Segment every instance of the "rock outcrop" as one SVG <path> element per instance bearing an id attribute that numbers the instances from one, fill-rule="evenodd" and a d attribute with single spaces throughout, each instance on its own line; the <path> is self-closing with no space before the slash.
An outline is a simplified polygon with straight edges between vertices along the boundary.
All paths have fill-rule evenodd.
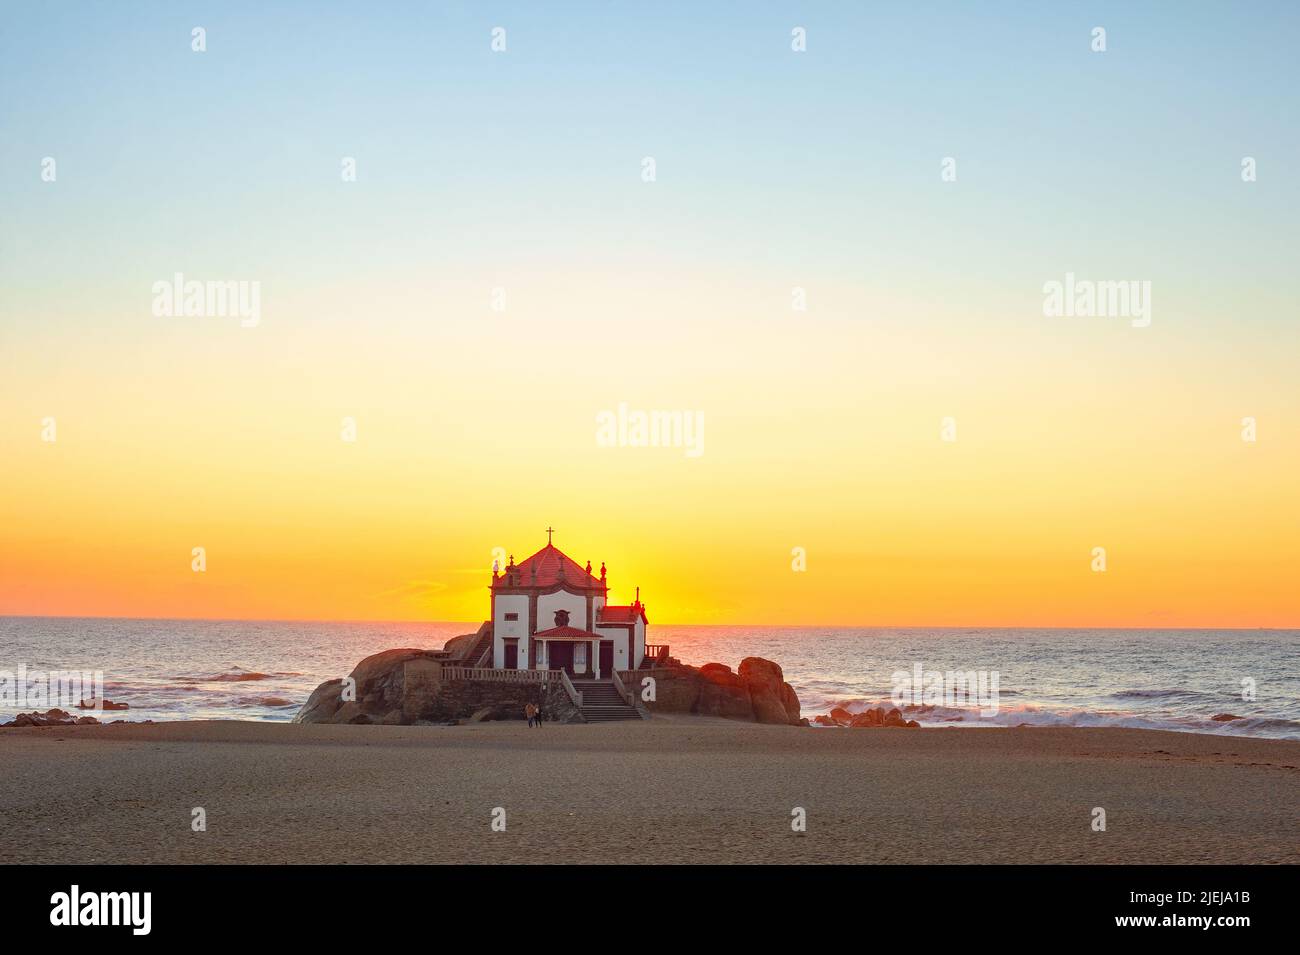
<path id="1" fill-rule="evenodd" d="M 32 726 L 96 725 L 100 724 L 99 720 L 93 717 L 74 717 L 66 711 L 59 709 L 51 709 L 43 713 L 35 712 L 18 714 L 11 722 L 0 725 L 13 727 Z"/>
<path id="2" fill-rule="evenodd" d="M 336 679 L 320 684 L 294 718 L 295 723 L 335 723 L 405 725 L 524 718 L 524 707 L 530 702 L 542 708 L 547 720 L 563 722 L 580 721 L 581 716 L 559 684 L 496 682 L 443 678 L 443 666 L 459 665 L 459 657 L 475 643 L 480 634 L 469 634 L 449 640 L 443 652 L 414 649 L 393 649 L 369 656 L 358 663 L 347 680 Z"/>
<path id="3" fill-rule="evenodd" d="M 813 720 L 817 725 L 832 727 L 867 728 L 920 728 L 918 721 L 905 719 L 902 712 L 897 708 L 892 708 L 887 711 L 882 707 L 865 710 L 860 713 L 854 714 L 842 707 L 834 707 L 828 715 L 819 715 Z"/>
<path id="4" fill-rule="evenodd" d="M 491 631 L 491 622 L 485 622 L 477 632 L 462 635 L 449 639 L 444 645 L 444 653 L 448 654 L 449 658 L 457 661 L 465 665 L 470 665 L 463 659 L 474 647 L 481 638 Z"/>
<path id="5" fill-rule="evenodd" d="M 548 721 L 579 722 L 583 719 L 560 683 L 550 684 L 443 678 L 443 666 L 462 666 L 462 658 L 478 644 L 485 631 L 451 638 L 442 651 L 391 649 L 363 659 L 346 680 L 336 679 L 320 684 L 294 718 L 295 723 L 414 724 L 470 722 L 524 718 L 524 707 L 530 702 L 540 706 Z M 639 693 L 644 677 L 655 679 L 655 699 L 643 702 L 650 711 L 693 713 L 762 723 L 808 725 L 800 716 L 800 701 L 776 663 L 757 657 L 743 659 L 737 671 L 716 662 L 697 668 L 676 663 L 651 670 L 638 670 L 623 677 L 629 689 Z"/>
<path id="6" fill-rule="evenodd" d="M 129 704 L 116 702 L 109 700 L 96 701 L 92 699 L 91 701 L 81 700 L 77 705 L 77 709 L 126 710 L 130 708 Z"/>
<path id="7" fill-rule="evenodd" d="M 678 712 L 773 724 L 808 725 L 800 716 L 800 704 L 796 693 L 784 679 L 780 665 L 762 658 L 746 657 L 734 673 L 729 666 L 710 662 L 698 668 L 682 664 L 624 673 L 624 681 L 633 692 L 640 692 L 643 679 L 652 678 L 655 686 L 654 700 L 645 700 L 645 706 L 652 712 Z"/>

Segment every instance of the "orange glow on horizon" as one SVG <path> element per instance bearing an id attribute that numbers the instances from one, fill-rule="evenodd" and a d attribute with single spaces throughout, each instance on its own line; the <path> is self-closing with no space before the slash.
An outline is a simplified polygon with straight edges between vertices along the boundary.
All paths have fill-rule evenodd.
<path id="1" fill-rule="evenodd" d="M 1117 344 L 1095 327 L 1035 331 L 1038 360 L 970 340 L 970 358 L 897 320 L 867 328 L 845 316 L 796 327 L 735 316 L 702 285 L 691 293 L 722 314 L 707 355 L 690 323 L 666 322 L 637 344 L 637 376 L 596 359 L 633 347 L 634 333 L 606 325 L 602 343 L 574 357 L 569 343 L 598 326 L 596 314 L 510 315 L 517 349 L 496 355 L 497 329 L 477 317 L 461 325 L 452 362 L 442 332 L 412 328 L 402 350 L 379 349 L 364 330 L 325 342 L 297 327 L 169 326 L 167 343 L 130 350 L 103 343 L 37 350 L 2 383 L 6 494 L 0 497 L 0 614 L 345 620 L 485 620 L 493 548 L 524 557 L 541 547 L 552 524 L 558 546 L 577 561 L 607 562 L 614 601 L 629 601 L 639 584 L 653 624 L 956 626 L 1289 627 L 1300 625 L 1299 437 L 1282 424 L 1300 416 L 1300 397 L 1270 389 L 1289 358 L 1282 353 L 1221 371 L 1193 394 L 1179 388 L 1177 363 L 1197 360 L 1153 336 Z M 705 415 L 703 454 L 692 459 L 679 448 L 599 446 L 596 415 L 625 401 L 634 408 L 697 409 Z M 1259 415 L 1260 440 L 1243 443 L 1238 434 L 1241 407 Z M 1091 549 L 1107 548 L 1107 573 L 1091 572 Z M 342 417 L 356 417 L 358 440 L 340 441 Z M 207 572 L 191 572 L 191 549 L 206 547 Z M 943 416 L 956 416 L 957 441 L 940 439 Z M 45 416 L 57 419 L 57 442 L 40 440 Z M 807 571 L 792 571 L 792 548 L 806 549 Z M 667 315 L 671 301 L 640 305 Z"/>

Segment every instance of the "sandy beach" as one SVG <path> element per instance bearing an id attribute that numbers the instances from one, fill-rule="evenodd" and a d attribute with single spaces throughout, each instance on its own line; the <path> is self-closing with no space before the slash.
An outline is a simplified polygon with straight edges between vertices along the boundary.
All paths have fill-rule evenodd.
<path id="1" fill-rule="evenodd" d="M 679 716 L 621 725 L 550 725 L 536 731 L 514 722 L 445 727 L 313 726 L 230 721 L 0 729 L 0 802 L 10 863 L 820 863 L 1300 863 L 1300 743 L 1123 729 L 815 730 Z M 791 831 L 792 808 L 807 810 L 807 832 Z M 1107 831 L 1091 831 L 1092 808 L 1106 809 Z M 191 831 L 193 808 L 206 810 L 207 832 Z M 490 829 L 495 807 L 506 809 L 506 831 Z"/>

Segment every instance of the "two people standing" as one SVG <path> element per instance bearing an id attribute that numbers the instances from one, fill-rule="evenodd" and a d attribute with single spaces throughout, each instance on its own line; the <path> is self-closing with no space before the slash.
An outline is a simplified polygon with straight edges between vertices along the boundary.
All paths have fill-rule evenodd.
<path id="1" fill-rule="evenodd" d="M 542 724 L 543 720 L 542 710 L 532 702 L 528 702 L 525 707 L 525 714 L 530 728 L 535 727 L 540 728 Z"/>

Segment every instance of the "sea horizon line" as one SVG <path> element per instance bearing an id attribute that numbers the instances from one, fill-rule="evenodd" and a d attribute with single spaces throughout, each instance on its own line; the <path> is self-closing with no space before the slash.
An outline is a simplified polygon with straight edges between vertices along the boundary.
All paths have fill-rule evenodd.
<path id="1" fill-rule="evenodd" d="M 741 627 L 790 630 L 805 629 L 921 630 L 1014 630 L 1148 632 L 1180 632 L 1193 631 L 1216 632 L 1300 632 L 1300 626 L 1224 626 L 1202 625 L 1165 626 L 1065 624 L 900 624 L 878 623 L 766 623 L 762 622 L 692 623 L 657 621 L 655 626 L 688 627 L 696 629 L 731 629 Z M 176 622 L 249 623 L 452 625 L 477 627 L 489 621 L 442 619 L 272 617 L 193 617 L 137 615 L 43 614 L 0 612 L 0 619 L 97 620 Z"/>

